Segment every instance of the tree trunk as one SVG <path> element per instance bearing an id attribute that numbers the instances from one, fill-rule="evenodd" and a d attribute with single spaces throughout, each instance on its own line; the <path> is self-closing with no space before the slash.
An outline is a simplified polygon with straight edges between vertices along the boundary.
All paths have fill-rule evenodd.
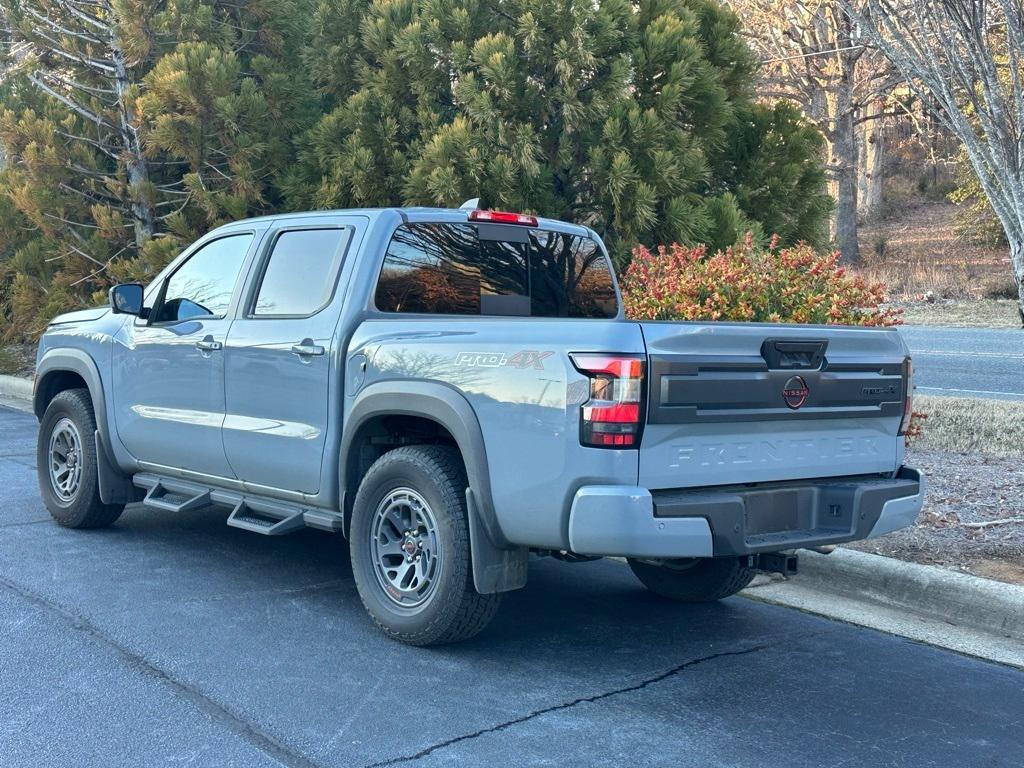
<path id="1" fill-rule="evenodd" d="M 857 204 L 858 196 L 858 156 L 856 114 L 856 106 L 854 101 L 855 69 L 858 52 L 845 51 L 839 54 L 841 72 L 836 85 L 832 159 L 837 188 L 837 199 L 835 233 L 842 262 L 846 264 L 857 264 L 860 258 L 858 240 Z M 840 49 L 849 47 L 851 38 L 849 18 L 843 15 L 847 27 L 838 38 L 837 43 Z"/>
<path id="2" fill-rule="evenodd" d="M 883 127 L 885 122 L 878 116 L 882 114 L 883 102 L 874 99 L 868 106 L 868 116 L 872 118 L 864 123 L 864 132 L 862 175 L 862 183 L 859 192 L 862 211 L 866 217 L 874 216 L 881 208 L 883 193 L 883 181 L 885 152 Z"/>
<path id="3" fill-rule="evenodd" d="M 1010 239 L 1011 263 L 1013 270 L 1018 293 L 1018 311 L 1023 328 L 1024 326 L 1024 239 L 1019 237 Z"/>
<path id="4" fill-rule="evenodd" d="M 839 99 L 840 108 L 836 117 L 836 127 L 832 163 L 836 168 L 837 200 L 835 234 L 842 262 L 846 264 L 856 264 L 859 260 L 857 194 L 857 174 L 858 170 L 856 134 L 852 105 L 847 102 L 845 109 L 842 98 Z"/>
<path id="5" fill-rule="evenodd" d="M 116 35 L 113 40 L 112 59 L 114 67 L 113 83 L 116 95 L 120 135 L 124 150 L 124 159 L 128 183 L 129 205 L 133 221 L 136 248 L 140 248 L 156 233 L 156 217 L 148 166 L 137 130 L 135 112 L 129 92 L 131 83 L 124 55 Z"/>

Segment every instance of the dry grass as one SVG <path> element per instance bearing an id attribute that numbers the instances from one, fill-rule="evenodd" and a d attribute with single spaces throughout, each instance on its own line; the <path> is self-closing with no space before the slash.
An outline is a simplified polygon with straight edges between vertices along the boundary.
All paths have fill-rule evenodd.
<path id="1" fill-rule="evenodd" d="M 1003 299 L 977 299 L 975 300 L 945 300 L 933 302 L 895 302 L 895 306 L 903 309 L 903 322 L 908 324 L 957 327 L 1022 328 L 1016 301 Z"/>
<path id="2" fill-rule="evenodd" d="M 12 375 L 17 373 L 21 365 L 14 355 L 9 352 L 4 348 L 0 348 L 0 374 Z"/>
<path id="3" fill-rule="evenodd" d="M 915 409 L 928 413 L 921 436 L 910 442 L 906 463 L 921 470 L 927 480 L 924 507 L 915 525 L 883 537 L 857 542 L 845 546 L 910 561 L 940 566 L 1013 583 L 1024 583 L 1024 524 L 1018 521 L 1024 518 L 1024 461 L 1024 402 L 923 396 L 915 399 Z"/>
<path id="4" fill-rule="evenodd" d="M 1018 401 L 926 396 L 916 396 L 914 409 L 928 414 L 922 425 L 922 434 L 910 442 L 915 449 L 963 452 L 995 456 L 1024 458 L 1024 402 Z"/>
<path id="5" fill-rule="evenodd" d="M 883 282 L 895 302 L 921 301 L 928 292 L 941 299 L 975 300 L 982 299 L 1006 299 L 1016 296 L 1007 249 L 975 244 L 957 236 L 954 231 L 954 220 L 958 206 L 946 201 L 909 200 L 896 211 L 879 221 L 866 224 L 860 231 L 862 263 L 857 272 L 870 280 Z"/>

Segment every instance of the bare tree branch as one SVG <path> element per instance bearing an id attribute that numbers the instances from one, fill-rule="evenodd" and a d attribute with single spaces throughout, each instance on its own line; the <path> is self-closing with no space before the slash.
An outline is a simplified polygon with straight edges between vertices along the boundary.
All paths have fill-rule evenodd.
<path id="1" fill-rule="evenodd" d="M 839 0 L 870 41 L 903 73 L 912 89 L 924 99 L 932 99 L 937 105 L 936 116 L 960 141 L 983 190 L 1007 236 L 1018 295 L 1020 316 L 1024 324 L 1024 97 L 1021 50 L 1024 45 L 1024 11 L 1018 0 L 863 0 L 863 4 Z"/>

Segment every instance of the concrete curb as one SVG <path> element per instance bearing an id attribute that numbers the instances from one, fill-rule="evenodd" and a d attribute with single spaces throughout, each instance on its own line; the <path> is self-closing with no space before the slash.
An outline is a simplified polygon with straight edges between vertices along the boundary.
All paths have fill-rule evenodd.
<path id="1" fill-rule="evenodd" d="M 31 401 L 33 394 L 33 379 L 8 375 L 0 375 L 0 396 L 15 398 L 21 400 Z"/>
<path id="2" fill-rule="evenodd" d="M 796 578 L 815 583 L 821 589 L 904 610 L 959 626 L 1024 641 L 1024 587 L 942 569 L 848 549 L 838 549 L 828 556 L 806 551 L 800 553 L 800 573 Z"/>
<path id="3" fill-rule="evenodd" d="M 766 579 L 756 581 L 742 594 L 756 600 L 782 605 L 896 634 L 933 645 L 1024 668 L 1024 587 L 852 550 L 838 549 L 829 555 L 800 551 L 800 573 L 793 579 L 781 581 Z"/>

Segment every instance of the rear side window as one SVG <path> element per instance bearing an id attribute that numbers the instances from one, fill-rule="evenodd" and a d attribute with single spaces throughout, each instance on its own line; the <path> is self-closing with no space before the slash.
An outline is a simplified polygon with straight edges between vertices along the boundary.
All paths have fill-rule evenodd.
<path id="1" fill-rule="evenodd" d="M 592 239 L 554 232 L 485 224 L 412 224 L 399 227 L 391 239 L 375 292 L 376 307 L 385 312 L 467 315 L 611 318 L 617 314 L 616 296 L 607 260 Z"/>
<path id="2" fill-rule="evenodd" d="M 275 241 L 258 289 L 252 313 L 254 317 L 308 316 L 316 313 L 328 304 L 332 296 L 341 264 L 350 236 L 350 231 L 345 229 L 284 230 Z"/>
<path id="3" fill-rule="evenodd" d="M 532 316 L 555 317 L 610 318 L 617 314 L 617 299 L 608 261 L 594 240 L 551 231 L 531 230 L 530 236 Z"/>

